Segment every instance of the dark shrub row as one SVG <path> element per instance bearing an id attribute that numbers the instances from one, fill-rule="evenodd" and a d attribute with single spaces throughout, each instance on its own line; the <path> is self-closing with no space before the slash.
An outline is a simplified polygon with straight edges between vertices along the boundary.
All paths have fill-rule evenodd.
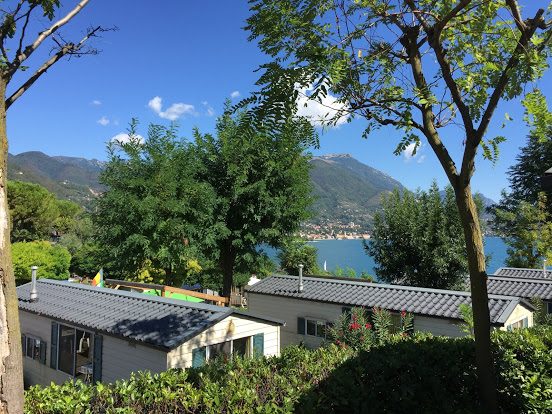
<path id="1" fill-rule="evenodd" d="M 107 385 L 88 386 L 81 383 L 32 388 L 26 392 L 26 412 L 31 413 L 279 413 L 289 412 L 310 413 L 478 413 L 473 339 L 467 338 L 456 339 L 417 334 L 374 347 L 369 351 L 356 352 L 347 347 L 331 345 L 317 350 L 289 347 L 278 358 L 219 361 L 199 369 L 166 372 L 161 374 L 137 373 L 131 379 Z M 499 396 L 502 409 L 507 413 L 552 413 L 552 328 L 537 328 L 512 332 L 497 332 L 493 334 L 494 353 L 499 376 Z"/>

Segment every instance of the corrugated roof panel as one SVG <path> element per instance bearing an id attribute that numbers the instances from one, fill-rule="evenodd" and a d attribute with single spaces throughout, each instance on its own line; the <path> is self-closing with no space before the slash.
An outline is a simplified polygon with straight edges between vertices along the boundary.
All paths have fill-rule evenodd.
<path id="1" fill-rule="evenodd" d="M 469 292 L 453 291 L 371 283 L 346 279 L 336 279 L 317 277 L 303 277 L 304 289 L 302 293 L 291 294 L 287 293 L 297 287 L 297 276 L 277 275 L 265 279 L 247 288 L 247 292 L 297 298 L 307 300 L 340 304 L 346 306 L 355 306 L 380 307 L 397 312 L 403 309 L 414 314 L 443 317 L 462 320 L 459 310 L 460 304 L 466 304 L 471 306 L 471 298 Z M 492 323 L 496 323 L 504 311 L 511 303 L 519 303 L 520 299 L 516 297 L 495 295 L 490 297 L 489 304 Z"/>
<path id="2" fill-rule="evenodd" d="M 30 302 L 30 283 L 17 287 L 20 309 L 90 329 L 128 338 L 152 346 L 167 349 L 172 349 L 228 316 L 233 314 L 279 323 L 273 319 L 244 314 L 231 308 L 225 308 L 199 303 L 195 303 L 162 297 L 148 296 L 138 293 L 88 286 L 70 282 L 39 279 L 37 282 L 38 300 Z"/>

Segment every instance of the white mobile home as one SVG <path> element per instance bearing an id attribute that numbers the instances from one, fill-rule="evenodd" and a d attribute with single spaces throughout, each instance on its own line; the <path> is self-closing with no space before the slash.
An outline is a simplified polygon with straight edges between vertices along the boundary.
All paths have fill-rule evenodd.
<path id="1" fill-rule="evenodd" d="M 543 301 L 548 313 L 552 314 L 552 271 L 541 269 L 509 268 L 500 268 L 493 275 L 489 275 L 488 280 L 488 289 L 489 293 L 515 296 L 527 299 L 538 298 Z"/>
<path id="2" fill-rule="evenodd" d="M 298 276 L 272 276 L 246 289 L 249 309 L 253 312 L 268 314 L 285 321 L 285 326 L 281 330 L 281 346 L 300 343 L 313 347 L 319 346 L 326 335 L 327 326 L 332 323 L 345 311 L 356 306 L 369 308 L 378 307 L 397 314 L 404 310 L 414 315 L 414 330 L 429 332 L 437 335 L 456 336 L 464 335 L 458 324 L 463 322 L 459 309 L 460 304 L 471 305 L 470 293 L 465 292 L 371 283 L 363 281 L 339 278 L 319 277 L 304 277 L 302 291 L 298 285 Z M 523 299 L 511 296 L 489 295 L 489 305 L 492 327 L 503 329 L 533 325 L 533 307 Z"/>
<path id="3" fill-rule="evenodd" d="M 113 382 L 118 379 L 128 378 L 133 371 L 145 370 L 159 372 L 172 368 L 184 368 L 201 365 L 220 354 L 228 356 L 280 355 L 280 321 L 228 308 L 96 287 L 63 281 L 40 279 L 37 283 L 38 298 L 30 301 L 30 283 L 17 288 L 24 360 L 24 377 L 26 386 L 37 384 L 47 385 L 52 381 L 58 383 L 78 378 L 87 381 Z"/>

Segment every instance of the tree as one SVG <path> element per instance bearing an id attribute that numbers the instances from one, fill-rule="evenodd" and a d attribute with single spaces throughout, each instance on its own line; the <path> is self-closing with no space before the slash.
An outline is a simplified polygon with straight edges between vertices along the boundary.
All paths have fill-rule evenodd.
<path id="1" fill-rule="evenodd" d="M 449 185 L 442 199 L 437 183 L 433 183 L 428 192 L 420 191 L 413 193 L 395 190 L 392 194 L 382 196 L 382 209 L 374 215 L 374 227 L 371 239 L 363 244 L 367 252 L 376 262 L 376 273 L 379 279 L 386 282 L 400 284 L 442 289 L 462 288 L 468 270 L 462 226 L 456 205 L 454 193 Z"/>
<path id="2" fill-rule="evenodd" d="M 548 263 L 552 263 L 552 218 L 547 209 L 547 200 L 545 194 L 542 192 L 538 194 L 538 199 L 536 204 L 529 202 L 521 201 L 512 207 L 511 211 L 504 209 L 496 209 L 495 212 L 496 219 L 501 223 L 501 227 L 505 229 L 503 233 L 504 239 L 508 247 L 507 252 L 506 265 L 511 267 L 532 268 L 537 268 L 543 265 L 543 259 L 546 259 Z"/>
<path id="3" fill-rule="evenodd" d="M 97 229 L 96 240 L 105 253 L 105 267 L 113 274 L 123 278 L 134 278 L 147 269 L 149 276 L 155 275 L 155 282 L 176 285 L 182 283 L 188 260 L 196 259 L 204 242 L 199 236 L 202 229 L 210 225 L 213 214 L 213 195 L 209 185 L 199 182 L 194 178 L 200 166 L 191 144 L 176 138 L 176 128 L 151 125 L 148 130 L 148 137 L 144 140 L 135 133 L 136 122 L 133 122 L 129 131 L 129 142 L 111 142 L 108 146 L 108 160 L 99 180 L 107 189 L 96 201 L 93 220 Z"/>
<path id="4" fill-rule="evenodd" d="M 14 272 L 17 284 L 28 283 L 31 279 L 31 266 L 38 266 L 37 277 L 62 280 L 66 280 L 69 276 L 69 267 L 71 259 L 71 255 L 64 247 L 53 244 L 47 241 L 35 241 L 31 242 L 22 242 L 14 243 L 12 250 Z"/>
<path id="5" fill-rule="evenodd" d="M 454 191 L 463 229 L 470 276 L 476 349 L 476 362 L 481 400 L 487 412 L 497 413 L 496 381 L 490 348 L 490 326 L 484 250 L 478 215 L 471 188 L 477 152 L 481 148 L 486 159 L 497 160 L 499 145 L 505 137 L 488 137 L 486 133 L 500 101 L 513 99 L 524 93 L 524 85 L 541 77 L 547 66 L 552 34 L 543 9 L 539 9 L 529 18 L 523 18 L 517 0 L 482 1 L 372 0 L 350 2 L 329 0 L 252 0 L 247 29 L 251 31 L 250 40 L 259 39 L 260 49 L 273 57 L 273 62 L 263 65 L 259 92 L 244 103 L 256 105 L 251 118 L 266 127 L 279 122 L 297 111 L 297 102 L 317 101 L 329 109 L 327 116 L 321 120 L 325 124 L 335 124 L 355 116 L 363 117 L 367 121 L 366 136 L 375 128 L 390 126 L 404 134 L 396 149 L 397 154 L 413 143 L 416 149 L 424 136 L 439 161 Z M 542 126 L 542 115 L 546 114 L 543 95 L 534 90 L 525 99 L 528 116 L 538 128 Z M 457 163 L 445 144 L 444 137 L 455 138 L 464 151 Z"/>
<path id="6" fill-rule="evenodd" d="M 0 13 L 0 183 L 0 324 L 3 328 L 0 332 L 0 411 L 14 413 L 23 412 L 23 383 L 20 333 L 19 329 L 18 304 L 12 265 L 8 216 L 7 191 L 7 166 L 8 144 L 6 122 L 6 111 L 18 99 L 45 73 L 65 56 L 77 57 L 97 51 L 86 47 L 88 40 L 103 30 L 100 26 L 90 28 L 81 40 L 76 42 L 65 41 L 59 34 L 60 29 L 64 26 L 86 6 L 89 0 L 81 0 L 61 18 L 54 21 L 56 13 L 61 6 L 59 0 L 21 0 L 10 6 L 5 5 Z M 25 64 L 38 48 L 46 49 L 47 40 L 53 40 L 50 56 L 25 80 L 17 86 L 12 87 L 12 80 L 15 74 L 26 69 Z M 28 39 L 30 26 L 34 26 L 37 14 L 42 14 L 42 22 L 50 22 L 51 26 L 43 28 L 33 40 Z M 8 92 L 8 86 L 12 92 Z"/>
<path id="7" fill-rule="evenodd" d="M 205 232 L 204 239 L 210 241 L 206 251 L 216 261 L 223 276 L 223 295 L 229 296 L 234 280 L 234 274 L 247 272 L 241 265 L 244 257 L 258 255 L 257 246 L 263 244 L 277 247 L 298 229 L 300 223 L 308 217 L 307 210 L 311 202 L 308 157 L 303 153 L 306 149 L 305 141 L 313 139 L 313 127 L 303 119 L 284 121 L 269 132 L 261 126 L 252 131 L 250 118 L 243 113 L 233 117 L 226 111 L 218 121 L 216 136 L 195 131 L 195 151 L 202 168 L 196 176 L 197 181 L 209 184 L 215 194 L 213 223 Z"/>
<path id="8" fill-rule="evenodd" d="M 298 270 L 299 263 L 303 265 L 303 274 L 316 275 L 320 273 L 320 269 L 317 262 L 317 251 L 316 247 L 312 246 L 301 240 L 293 239 L 283 243 L 279 251 L 278 256 L 281 268 L 288 274 L 293 275 L 298 275 L 299 268 Z"/>
<path id="9" fill-rule="evenodd" d="M 503 210 L 512 211 L 520 202 L 524 201 L 536 205 L 538 201 L 539 195 L 542 190 L 540 178 L 546 170 L 552 166 L 552 120 L 551 118 L 549 131 L 544 139 L 538 139 L 532 136 L 528 137 L 526 144 L 522 147 L 514 165 L 509 168 L 508 173 L 510 184 L 510 192 L 503 192 L 501 201 L 497 207 Z M 547 200 L 547 209 L 552 215 L 552 193 L 546 194 Z M 500 231 L 505 230 L 498 221 L 497 225 Z"/>
<path id="10" fill-rule="evenodd" d="M 43 187 L 39 185 L 25 182 L 11 181 L 8 184 L 8 201 L 11 223 L 11 242 L 42 240 L 50 240 L 54 222 L 59 218 L 60 214 L 55 196 Z"/>

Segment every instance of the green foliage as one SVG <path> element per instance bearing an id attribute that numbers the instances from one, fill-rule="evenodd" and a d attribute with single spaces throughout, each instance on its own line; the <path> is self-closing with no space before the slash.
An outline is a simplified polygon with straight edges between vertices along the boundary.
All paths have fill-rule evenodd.
<path id="1" fill-rule="evenodd" d="M 405 191 L 401 193 L 397 190 L 382 198 L 382 211 L 375 214 L 372 238 L 364 244 L 367 253 L 375 258 L 376 265 L 375 270 L 379 279 L 391 283 L 446 289 L 459 287 L 468 271 L 463 232 L 453 191 L 448 186 L 442 199 L 437 186 L 434 182 L 428 192 L 419 191 L 415 194 Z"/>
<path id="2" fill-rule="evenodd" d="M 461 304 L 459 307 L 459 311 L 463 319 L 464 323 L 460 325 L 460 329 L 465 333 L 472 336 L 474 335 L 474 329 L 473 310 L 471 306 L 466 304 Z"/>
<path id="3" fill-rule="evenodd" d="M 283 349 L 281 357 L 247 359 L 235 358 L 230 361 L 216 361 L 198 369 L 173 370 L 154 375 L 148 372 L 133 374 L 130 379 L 110 384 L 86 385 L 81 382 L 45 387 L 33 386 L 26 393 L 26 414 L 44 414 L 65 412 L 94 414 L 107 412 L 140 413 L 150 412 L 215 413 L 225 412 L 240 413 L 332 413 L 343 412 L 394 413 L 419 412 L 421 407 L 427 413 L 480 413 L 474 366 L 474 343 L 472 338 L 434 337 L 428 334 L 415 334 L 374 346 L 368 351 L 333 345 L 314 350 L 293 346 Z M 530 328 L 512 332 L 496 331 L 492 334 L 493 352 L 499 379 L 499 400 L 502 412 L 538 414 L 552 410 L 552 328 Z"/>
<path id="4" fill-rule="evenodd" d="M 232 116 L 227 112 L 218 120 L 216 135 L 202 134 L 196 129 L 195 134 L 194 156 L 202 164 L 196 175 L 197 180 L 208 185 L 214 194 L 212 223 L 204 229 L 203 238 L 206 242 L 206 254 L 218 267 L 224 281 L 223 291 L 226 295 L 234 282 L 234 273 L 251 273 L 246 266 L 257 253 L 257 246 L 264 243 L 277 248 L 299 228 L 299 224 L 308 217 L 307 210 L 311 202 L 308 157 L 304 152 L 314 132 L 311 125 L 301 120 L 289 120 L 280 124 L 278 128 L 269 132 L 264 128 L 252 129 L 250 120 L 245 113 Z"/>
<path id="5" fill-rule="evenodd" d="M 71 255 L 65 248 L 46 241 L 35 241 L 31 242 L 17 242 L 12 245 L 12 257 L 15 277 L 18 285 L 30 281 L 31 277 L 31 266 L 38 266 L 37 277 L 63 280 L 68 278 L 71 259 Z"/>
<path id="6" fill-rule="evenodd" d="M 504 240 L 508 246 L 507 251 L 506 265 L 511 267 L 534 268 L 541 267 L 543 259 L 547 259 L 548 263 L 552 262 L 552 218 L 546 208 L 547 200 L 545 194 L 540 192 L 538 201 L 536 205 L 528 202 L 522 201 L 514 208 L 510 211 L 497 208 L 494 212 L 497 221 L 501 223 L 501 227 L 505 229 Z"/>
<path id="7" fill-rule="evenodd" d="M 538 139 L 533 133 L 529 136 L 525 145 L 521 148 L 520 152 L 516 157 L 516 163 L 508 169 L 508 175 L 510 187 L 510 192 L 503 192 L 498 208 L 504 210 L 511 212 L 517 208 L 520 202 L 526 202 L 536 206 L 539 200 L 539 195 L 542 191 L 541 182 L 541 178 L 552 159 L 552 125 L 550 125 L 546 139 Z M 493 228 L 501 234 L 508 234 L 509 224 L 501 221 L 499 216 L 495 215 L 493 222 Z M 546 208 L 551 215 L 552 213 L 552 192 L 546 193 L 547 199 Z"/>
<path id="8" fill-rule="evenodd" d="M 548 326 L 552 326 L 552 314 L 548 313 L 548 310 L 546 305 L 539 297 L 535 297 L 531 299 L 531 303 L 535 309 L 533 313 L 534 320 L 534 324 L 537 326 L 545 325 Z"/>
<path id="9" fill-rule="evenodd" d="M 298 268 L 299 264 L 303 264 L 303 274 L 316 275 L 320 273 L 320 269 L 317 263 L 317 248 L 301 240 L 296 239 L 292 239 L 283 244 L 278 253 L 281 268 L 288 274 L 293 275 L 298 275 Z"/>
<path id="10" fill-rule="evenodd" d="M 196 258 L 201 240 L 197 237 L 201 228 L 206 227 L 213 213 L 213 195 L 210 187 L 193 179 L 199 166 L 190 144 L 177 138 L 175 129 L 152 124 L 148 130 L 148 136 L 143 143 L 136 133 L 137 122 L 133 121 L 129 130 L 130 140 L 126 142 L 111 142 L 108 147 L 108 161 L 99 181 L 108 188 L 97 200 L 93 220 L 97 230 L 96 238 L 104 253 L 104 267 L 118 277 L 135 277 L 150 262 L 152 267 L 164 271 L 164 283 L 177 285 L 181 282 L 188 259 Z"/>
<path id="11" fill-rule="evenodd" d="M 80 246 L 71 257 L 70 268 L 70 272 L 82 276 L 93 277 L 103 265 L 103 256 L 101 246 L 92 242 L 88 243 L 85 243 Z"/>
<path id="12" fill-rule="evenodd" d="M 53 223 L 60 218 L 60 213 L 57 201 L 53 194 L 39 185 L 24 182 L 12 181 L 8 181 L 8 203 L 10 212 L 11 224 L 11 242 L 41 240 L 50 239 L 50 235 L 54 227 Z"/>
<path id="13" fill-rule="evenodd" d="M 369 311 L 363 308 L 354 307 L 348 312 L 343 313 L 329 330 L 329 338 L 337 345 L 343 347 L 350 347 L 356 350 L 370 350 L 373 346 L 381 345 L 385 343 L 398 341 L 408 335 L 413 330 L 413 318 L 412 314 L 403 311 L 398 315 L 392 315 L 389 311 L 378 308 L 374 308 Z"/>

